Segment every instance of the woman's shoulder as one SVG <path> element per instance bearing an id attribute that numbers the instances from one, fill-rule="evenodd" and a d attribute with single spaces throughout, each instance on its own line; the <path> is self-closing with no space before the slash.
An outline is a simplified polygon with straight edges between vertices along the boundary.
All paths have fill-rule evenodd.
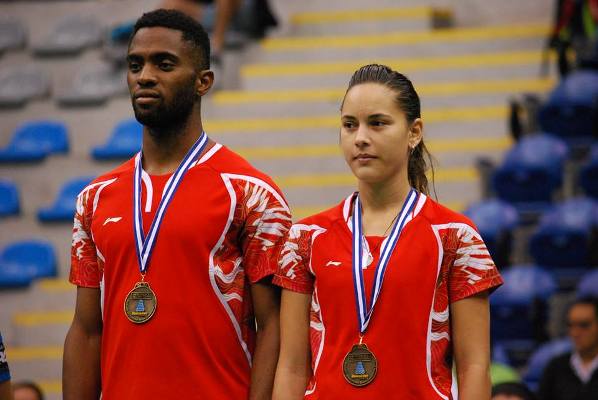
<path id="1" fill-rule="evenodd" d="M 349 208 L 351 204 L 352 194 L 339 203 L 331 207 L 303 218 L 302 218 L 293 225 L 316 225 L 324 227 L 329 227 L 339 222 L 345 222 L 349 215 Z"/>
<path id="2" fill-rule="evenodd" d="M 431 225 L 447 225 L 451 224 L 456 225 L 462 224 L 467 225 L 477 230 L 475 224 L 466 216 L 428 197 L 421 213 L 424 218 L 426 218 Z"/>

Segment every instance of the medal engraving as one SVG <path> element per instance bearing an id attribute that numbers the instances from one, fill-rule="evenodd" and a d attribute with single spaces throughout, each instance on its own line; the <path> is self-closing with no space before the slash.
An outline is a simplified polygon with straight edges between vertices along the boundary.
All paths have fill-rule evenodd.
<path id="1" fill-rule="evenodd" d="M 377 371 L 377 361 L 375 357 L 365 344 L 356 344 L 345 357 L 343 364 L 343 374 L 346 380 L 352 385 L 358 387 L 366 386 L 375 378 Z"/>
<path id="2" fill-rule="evenodd" d="M 125 314 L 130 321 L 134 323 L 141 324 L 146 322 L 151 319 L 155 312 L 157 305 L 157 298 L 147 282 L 138 282 L 135 286 L 129 293 L 126 298 L 124 304 L 124 308 Z"/>

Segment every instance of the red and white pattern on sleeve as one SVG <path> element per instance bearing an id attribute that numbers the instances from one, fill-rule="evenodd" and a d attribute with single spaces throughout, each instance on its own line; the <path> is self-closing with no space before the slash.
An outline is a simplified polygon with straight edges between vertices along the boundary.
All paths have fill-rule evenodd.
<path id="1" fill-rule="evenodd" d="M 286 289 L 297 292 L 307 294 L 312 294 L 314 287 L 314 277 L 311 268 L 311 249 L 314 239 L 322 233 L 326 232 L 326 229 L 316 225 L 310 225 L 299 223 L 293 225 L 289 231 L 287 239 L 282 250 L 278 261 L 279 269 L 274 279 L 274 283 Z"/>
<path id="2" fill-rule="evenodd" d="M 91 225 L 93 214 L 97 206 L 101 191 L 107 186 L 117 180 L 111 178 L 110 180 L 93 183 L 86 187 L 77 197 L 72 236 L 70 282 L 78 286 L 96 288 L 100 287 L 104 266 L 104 260 L 101 254 L 97 250 L 95 246 L 91 229 Z"/>
<path id="3" fill-rule="evenodd" d="M 451 388 L 455 383 L 452 378 L 452 365 L 447 363 L 446 354 L 450 354 L 451 339 L 450 316 L 450 304 L 454 302 L 501 285 L 503 281 L 479 233 L 470 225 L 463 223 L 451 223 L 431 226 L 437 238 L 440 252 L 439 257 L 440 262 L 433 306 L 430 317 L 430 327 L 428 337 L 428 351 L 427 364 L 429 376 L 434 387 L 441 397 L 451 399 Z"/>
<path id="4" fill-rule="evenodd" d="M 219 298 L 229 313 L 240 336 L 241 343 L 248 354 L 252 352 L 254 344 L 252 335 L 255 331 L 252 302 L 247 300 L 249 293 L 249 283 L 254 283 L 265 277 L 276 274 L 277 268 L 277 258 L 289 228 L 292 223 L 290 211 L 283 197 L 267 183 L 252 177 L 244 178 L 223 174 L 232 202 L 232 217 L 212 259 L 211 273 L 218 291 Z"/>

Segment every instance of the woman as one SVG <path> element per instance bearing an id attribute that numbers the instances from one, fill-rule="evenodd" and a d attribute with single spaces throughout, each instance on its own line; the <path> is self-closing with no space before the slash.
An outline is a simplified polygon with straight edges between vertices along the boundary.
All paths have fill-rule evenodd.
<path id="1" fill-rule="evenodd" d="M 333 208 L 300 221 L 292 227 L 280 259 L 280 269 L 274 282 L 283 287 L 281 310 L 281 351 L 275 380 L 274 399 L 418 399 L 456 399 L 457 388 L 460 400 L 486 400 L 490 398 L 489 361 L 489 322 L 488 291 L 500 285 L 502 281 L 482 240 L 470 221 L 429 199 L 425 156 L 429 156 L 423 141 L 423 126 L 418 95 L 406 77 L 383 65 L 367 65 L 356 71 L 351 80 L 341 108 L 340 144 L 346 161 L 358 181 L 358 191 Z M 457 377 L 452 376 L 453 361 L 456 365 Z"/>

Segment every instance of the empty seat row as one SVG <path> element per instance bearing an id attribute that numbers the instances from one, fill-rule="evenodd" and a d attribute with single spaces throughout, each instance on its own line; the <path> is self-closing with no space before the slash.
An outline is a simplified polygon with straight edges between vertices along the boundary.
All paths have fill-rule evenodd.
<path id="1" fill-rule="evenodd" d="M 7 288 L 26 287 L 35 279 L 57 276 L 57 260 L 54 248 L 51 244 L 43 240 L 28 240 L 26 241 L 21 241 L 10 244 L 0 251 L 0 288 Z"/>
<path id="2" fill-rule="evenodd" d="M 31 121 L 18 127 L 6 147 L 0 149 L 0 163 L 38 162 L 43 160 L 51 154 L 67 154 L 70 147 L 67 127 L 62 121 Z M 117 124 L 107 142 L 91 150 L 91 156 L 96 160 L 125 159 L 132 157 L 141 148 L 142 138 L 142 127 L 135 119 L 127 119 Z"/>
<path id="3" fill-rule="evenodd" d="M 70 180 L 63 184 L 51 205 L 39 209 L 37 213 L 38 220 L 41 222 L 72 222 L 74 214 L 76 197 L 93 179 L 93 177 L 78 177 Z M 0 180 L 0 217 L 6 217 L 20 214 L 20 208 L 19 193 L 16 186 L 13 182 L 6 180 Z"/>

